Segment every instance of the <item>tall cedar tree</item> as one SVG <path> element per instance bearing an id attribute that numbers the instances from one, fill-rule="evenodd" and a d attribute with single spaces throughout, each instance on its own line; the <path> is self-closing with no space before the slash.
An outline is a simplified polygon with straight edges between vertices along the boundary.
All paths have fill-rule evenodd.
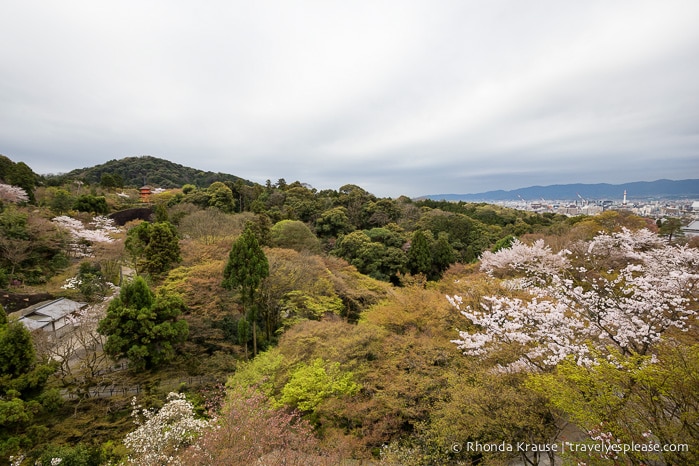
<path id="1" fill-rule="evenodd" d="M 241 236 L 233 243 L 228 262 L 224 270 L 223 287 L 229 290 L 238 290 L 241 295 L 241 300 L 246 311 L 250 311 L 253 334 L 253 355 L 257 355 L 256 318 L 256 309 L 254 303 L 256 294 L 261 283 L 269 274 L 269 264 L 267 258 L 250 226 L 248 224 Z"/>
<path id="2" fill-rule="evenodd" d="M 448 269 L 450 265 L 456 261 L 456 256 L 452 247 L 448 239 L 448 234 L 444 232 L 440 232 L 437 241 L 433 244 L 432 265 L 431 275 L 429 278 L 436 281 L 440 279 L 444 271 Z"/>
<path id="3" fill-rule="evenodd" d="M 410 247 L 408 251 L 408 268 L 412 274 L 424 274 L 425 276 L 429 276 L 432 268 L 432 257 L 429 239 L 423 231 L 417 230 L 413 235 Z"/>
<path id="4" fill-rule="evenodd" d="M 177 296 L 160 292 L 157 296 L 152 292 L 143 278 L 139 276 L 122 288 L 119 296 L 109 304 L 106 317 L 99 323 L 98 332 L 108 337 L 103 350 L 115 360 L 124 357 L 128 358 L 131 366 L 136 370 L 149 369 L 172 359 L 175 354 L 174 345 L 183 342 L 188 337 L 188 326 L 186 321 L 177 319 L 185 309 L 183 301 Z"/>

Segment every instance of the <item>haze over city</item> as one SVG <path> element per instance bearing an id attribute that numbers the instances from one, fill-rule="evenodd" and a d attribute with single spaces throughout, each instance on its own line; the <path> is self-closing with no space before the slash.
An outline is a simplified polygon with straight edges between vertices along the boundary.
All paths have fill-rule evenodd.
<path id="1" fill-rule="evenodd" d="M 699 175 L 699 28 L 699 3 L 693 0 L 560 2 L 493 1 L 251 2 L 122 1 L 118 3 L 26 1 L 5 1 L 0 24 L 0 153 L 31 166 L 38 173 L 59 173 L 133 155 L 150 155 L 204 170 L 229 173 L 261 183 L 268 179 L 300 180 L 320 189 L 356 184 L 379 196 L 467 193 L 562 183 L 607 183 L 695 178 Z"/>

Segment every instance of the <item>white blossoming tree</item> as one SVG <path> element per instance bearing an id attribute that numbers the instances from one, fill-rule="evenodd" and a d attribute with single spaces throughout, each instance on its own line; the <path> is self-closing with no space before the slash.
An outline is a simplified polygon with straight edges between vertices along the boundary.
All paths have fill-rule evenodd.
<path id="1" fill-rule="evenodd" d="M 27 193 L 23 188 L 16 186 L 0 183 L 0 201 L 15 203 L 29 202 L 29 197 Z"/>
<path id="2" fill-rule="evenodd" d="M 600 233 L 591 240 L 568 245 L 570 249 L 555 253 L 540 240 L 530 245 L 515 241 L 510 248 L 482 255 L 481 267 L 488 275 L 501 279 L 491 285 L 503 284 L 502 292 L 490 292 L 483 298 L 472 292 L 470 297 L 448 296 L 449 300 L 472 324 L 454 341 L 465 354 L 496 361 L 495 372 L 524 371 L 524 387 L 544 398 L 559 418 L 571 422 L 589 435 L 589 441 L 622 444 L 687 444 L 690 450 L 663 452 L 631 452 L 612 460 L 632 464 L 698 464 L 699 431 L 696 427 L 699 366 L 699 350 L 695 322 L 699 303 L 699 249 L 673 245 L 646 229 L 634 231 L 623 229 L 616 233 Z M 613 458 L 586 453 L 567 457 L 569 461 L 581 463 L 609 461 Z"/>
<path id="3" fill-rule="evenodd" d="M 619 233 L 598 235 L 590 241 L 576 245 L 577 254 L 567 250 L 555 254 L 540 240 L 529 246 L 516 240 L 511 247 L 494 253 L 483 253 L 480 267 L 489 274 L 512 279 L 505 282 L 512 288 L 528 292 L 529 299 L 493 296 L 483 297 L 480 308 L 465 307 L 460 296 L 447 296 L 448 300 L 475 326 L 476 331 L 460 331 L 460 339 L 454 341 L 465 354 L 480 355 L 507 344 L 522 346 L 521 358 L 505 368 L 510 370 L 551 367 L 571 355 L 580 364 L 589 364 L 595 354 L 647 355 L 654 344 L 671 328 L 685 330 L 696 315 L 699 286 L 699 249 L 669 245 L 649 230 L 632 231 L 624 229 Z"/>
<path id="4" fill-rule="evenodd" d="M 107 217 L 101 216 L 96 216 L 87 226 L 80 220 L 67 216 L 59 216 L 52 219 L 53 223 L 63 230 L 67 231 L 70 237 L 69 248 L 72 254 L 78 257 L 88 257 L 92 254 L 91 245 L 98 243 L 112 243 L 114 240 L 113 236 L 121 231 L 115 225 L 113 220 Z"/>
<path id="5" fill-rule="evenodd" d="M 185 398 L 184 394 L 169 393 L 166 404 L 159 410 L 142 409 L 136 402 L 135 397 L 132 402 L 133 409 L 132 413 L 138 428 L 125 436 L 124 444 L 132 452 L 128 457 L 129 464 L 141 466 L 177 465 L 181 464 L 177 456 L 184 448 L 193 443 L 209 424 L 208 420 L 196 419 L 193 405 Z"/>

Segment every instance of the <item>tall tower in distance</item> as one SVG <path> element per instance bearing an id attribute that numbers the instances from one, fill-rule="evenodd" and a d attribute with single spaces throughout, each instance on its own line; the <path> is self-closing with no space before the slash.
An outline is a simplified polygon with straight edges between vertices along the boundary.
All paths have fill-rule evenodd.
<path id="1" fill-rule="evenodd" d="M 624 190 L 623 197 L 623 201 L 622 205 L 626 206 L 627 204 L 627 192 L 628 191 Z"/>

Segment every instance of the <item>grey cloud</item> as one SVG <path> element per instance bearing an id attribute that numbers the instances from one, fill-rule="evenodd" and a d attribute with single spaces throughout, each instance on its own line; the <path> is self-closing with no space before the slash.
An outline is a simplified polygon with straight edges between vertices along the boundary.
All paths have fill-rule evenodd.
<path id="1" fill-rule="evenodd" d="M 699 34 L 694 19 L 699 16 L 699 4 L 693 0 L 643 1 L 602 1 L 576 2 L 465 1 L 289 2 L 263 0 L 256 2 L 121 1 L 105 7 L 86 0 L 66 3 L 9 0 L 0 21 L 0 152 L 43 173 L 64 171 L 127 156 L 148 154 L 206 170 L 227 172 L 259 182 L 281 178 L 304 181 L 322 190 L 355 183 L 380 196 L 417 195 L 433 192 L 469 192 L 571 182 L 622 182 L 663 178 L 680 179 L 699 175 L 697 125 L 699 112 Z"/>

